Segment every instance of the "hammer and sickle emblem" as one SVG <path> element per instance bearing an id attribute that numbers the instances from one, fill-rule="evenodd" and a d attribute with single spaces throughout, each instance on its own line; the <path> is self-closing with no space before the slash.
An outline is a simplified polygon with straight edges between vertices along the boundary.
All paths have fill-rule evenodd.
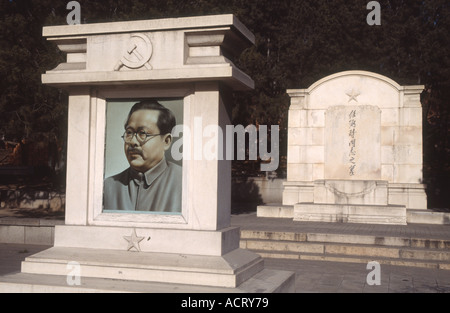
<path id="1" fill-rule="evenodd" d="M 114 69 L 115 71 L 119 71 L 122 66 L 125 66 L 132 69 L 136 69 L 145 66 L 149 70 L 153 69 L 149 62 L 152 55 L 152 44 L 149 38 L 142 34 L 132 34 L 127 47 L 126 52 L 123 57 L 119 60 Z"/>

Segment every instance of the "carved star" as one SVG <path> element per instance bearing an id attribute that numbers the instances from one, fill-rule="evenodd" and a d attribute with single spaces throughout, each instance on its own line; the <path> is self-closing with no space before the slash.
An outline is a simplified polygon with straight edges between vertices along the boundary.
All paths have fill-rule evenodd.
<path id="1" fill-rule="evenodd" d="M 138 237 L 134 228 L 131 235 L 132 236 L 124 236 L 123 238 L 128 241 L 128 244 L 127 251 L 130 251 L 130 249 L 134 248 L 138 251 L 140 252 L 141 251 L 140 249 L 139 242 L 141 241 L 146 237 Z"/>
<path id="2" fill-rule="evenodd" d="M 353 100 L 357 102 L 358 102 L 357 98 L 360 94 L 359 92 L 354 90 L 353 88 L 351 91 L 346 93 L 346 95 L 350 97 L 348 101 L 349 102 L 351 102 Z"/>

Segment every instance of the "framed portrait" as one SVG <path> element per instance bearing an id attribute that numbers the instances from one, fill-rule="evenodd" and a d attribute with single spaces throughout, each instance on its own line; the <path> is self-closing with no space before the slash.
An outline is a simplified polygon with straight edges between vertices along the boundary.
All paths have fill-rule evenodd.
<path id="1" fill-rule="evenodd" d="M 155 214 L 176 215 L 182 213 L 182 151 L 173 147 L 182 147 L 177 141 L 182 139 L 182 134 L 172 135 L 173 126 L 183 124 L 183 98 L 138 98 L 136 99 L 106 99 L 106 114 L 104 160 L 103 213 L 112 213 Z"/>

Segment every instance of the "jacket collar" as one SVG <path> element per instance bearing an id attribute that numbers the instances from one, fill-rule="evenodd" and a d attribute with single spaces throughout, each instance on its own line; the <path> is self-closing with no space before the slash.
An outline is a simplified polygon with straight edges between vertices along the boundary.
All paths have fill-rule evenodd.
<path id="1" fill-rule="evenodd" d="M 150 186 L 166 169 L 168 167 L 167 164 L 166 160 L 163 156 L 163 159 L 156 165 L 144 173 L 136 171 L 136 170 L 130 167 L 129 174 L 130 172 L 130 179 L 134 181 L 135 183 L 139 185 L 143 183 L 144 182 L 146 187 Z"/>

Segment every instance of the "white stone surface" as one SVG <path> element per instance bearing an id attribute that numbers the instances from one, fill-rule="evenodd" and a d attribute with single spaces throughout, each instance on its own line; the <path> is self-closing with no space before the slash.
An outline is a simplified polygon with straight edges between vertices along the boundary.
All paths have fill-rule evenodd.
<path id="1" fill-rule="evenodd" d="M 63 247 L 54 247 L 28 257 L 22 263 L 22 273 L 50 275 L 67 275 L 67 265 L 69 261 L 77 262 L 80 266 L 80 274 L 84 277 L 106 278 L 136 281 L 144 281 L 226 287 L 232 288 L 236 287 L 263 269 L 263 260 L 259 255 L 243 249 L 236 249 L 222 256 L 198 256 L 186 254 L 175 254 L 153 253 L 91 249 L 74 249 Z"/>
<path id="2" fill-rule="evenodd" d="M 294 182 L 288 182 L 290 181 L 284 183 L 283 200 L 283 205 L 291 206 L 297 203 L 310 203 L 314 202 L 314 182 L 300 182 L 302 181 Z"/>
<path id="3" fill-rule="evenodd" d="M 442 212 L 434 212 L 427 210 L 419 210 L 416 209 L 412 210 L 407 210 L 407 222 L 410 223 L 422 224 L 443 225 L 450 225 L 450 213 Z"/>
<path id="4" fill-rule="evenodd" d="M 250 89 L 255 86 L 251 78 L 234 66 L 230 59 L 223 57 L 225 49 L 230 58 L 236 57 L 249 45 L 255 43 L 255 37 L 243 24 L 232 15 L 218 15 L 202 17 L 123 22 L 113 23 L 95 23 L 87 25 L 44 26 L 43 35 L 57 44 L 62 51 L 67 52 L 67 60 L 56 68 L 45 73 L 42 77 L 44 83 L 58 86 L 89 85 L 107 85 L 111 83 L 135 83 L 140 82 L 165 83 L 169 81 L 186 82 L 212 80 L 222 81 L 236 89 Z"/>
<path id="5" fill-rule="evenodd" d="M 90 111 L 91 103 L 90 92 L 88 88 L 82 87 L 77 88 L 70 92 L 69 96 L 68 113 L 68 129 L 66 187 L 66 204 L 65 208 L 66 222 L 77 225 L 82 225 L 86 223 L 87 217 L 87 211 L 80 209 L 80 205 L 86 206 L 88 202 L 88 187 L 87 183 L 89 179 L 89 145 L 90 144 L 89 131 L 91 127 Z M 79 187 L 84 185 L 84 189 Z"/>
<path id="6" fill-rule="evenodd" d="M 291 98 L 288 126 L 287 181 L 281 202 L 285 205 L 293 205 L 300 202 L 323 203 L 337 201 L 335 197 L 327 193 L 326 188 L 321 191 L 312 187 L 315 181 L 329 180 L 376 181 L 384 180 L 388 183 L 387 191 L 369 201 L 369 203 L 402 205 L 408 208 L 426 208 L 426 196 L 422 182 L 423 178 L 422 125 L 422 110 L 419 96 L 424 86 L 401 86 L 394 81 L 384 76 L 364 71 L 347 71 L 328 76 L 316 82 L 307 89 L 294 89 L 286 91 Z M 310 183 L 309 187 L 294 186 L 299 182 Z M 406 189 L 399 191 L 398 184 L 404 184 Z M 360 199 L 362 204 L 367 204 L 366 200 Z"/>
<path id="7" fill-rule="evenodd" d="M 44 27 L 43 36 L 55 42 L 67 56 L 66 62 L 42 75 L 42 83 L 69 89 L 69 115 L 67 169 L 66 214 L 65 225 L 56 226 L 54 248 L 28 258 L 23 264 L 22 272 L 43 275 L 65 275 L 68 262 L 78 260 L 86 277 L 122 279 L 235 288 L 249 280 L 263 269 L 263 261 L 255 254 L 239 249 L 239 229 L 230 228 L 231 186 L 231 160 L 221 160 L 220 156 L 206 158 L 203 154 L 201 142 L 199 158 L 197 137 L 183 144 L 182 209 L 180 214 L 110 213 L 102 211 L 105 147 L 106 112 L 108 99 L 181 98 L 183 103 L 183 124 L 193 131 L 199 131 L 202 139 L 206 127 L 213 125 L 223 128 L 230 123 L 230 93 L 234 90 L 252 90 L 254 81 L 234 65 L 232 59 L 256 41 L 254 35 L 231 14 L 201 17 Z M 292 285 L 292 275 L 284 275 L 271 290 L 282 290 Z M 219 150 L 224 144 L 218 136 L 207 140 Z M 143 252 L 129 252 L 129 248 Z"/>
<path id="8" fill-rule="evenodd" d="M 345 180 L 316 180 L 314 186 L 314 203 L 333 204 L 351 204 L 374 205 L 388 205 L 388 183 L 385 181 L 375 181 L 369 180 L 365 181 Z"/>
<path id="9" fill-rule="evenodd" d="M 230 14 L 225 14 L 221 15 L 216 15 L 189 17 L 158 19 L 131 21 L 103 23 L 94 23 L 75 25 L 49 26 L 43 28 L 43 37 L 77 36 L 87 34 L 87 35 L 117 33 L 130 33 L 146 31 L 184 29 L 207 28 L 216 28 L 233 25 L 233 27 L 237 28 L 241 34 L 253 42 L 255 40 L 253 34 L 234 16 Z"/>
<path id="10" fill-rule="evenodd" d="M 263 269 L 238 287 L 232 288 L 205 286 L 200 286 L 184 284 L 173 284 L 167 283 L 117 280 L 96 278 L 83 277 L 81 286 L 76 285 L 70 286 L 67 283 L 67 276 L 26 274 L 21 273 L 3 276 L 0 279 L 0 293 L 184 293 L 188 294 L 213 293 L 295 293 L 295 273 L 275 270 Z"/>
<path id="11" fill-rule="evenodd" d="M 83 226 L 57 225 L 55 229 L 55 247 L 62 247 L 83 248 L 126 251 L 128 243 L 123 237 L 128 236 L 135 230 L 138 237 L 145 237 L 139 244 L 141 251 L 146 252 L 169 253 L 178 253 L 196 255 L 204 255 L 219 256 L 229 252 L 239 247 L 239 229 L 231 227 L 218 231 L 166 229 L 100 226 Z"/>
<path id="12" fill-rule="evenodd" d="M 383 76 L 373 73 L 358 71 L 348 71 L 331 75 L 324 78 L 313 84 L 307 91 L 310 97 L 306 107 L 309 109 L 326 109 L 337 104 L 350 103 L 354 104 L 355 100 L 349 101 L 349 96 L 346 94 L 353 92 L 360 95 L 356 96 L 357 103 L 364 105 L 376 105 L 380 108 L 394 108 L 399 106 L 399 101 L 398 92 L 402 87 L 395 82 Z"/>
<path id="13" fill-rule="evenodd" d="M 291 218 L 291 220 L 294 216 L 294 207 L 289 205 L 261 205 L 257 207 L 257 217 L 268 217 L 287 218 Z"/>
<path id="14" fill-rule="evenodd" d="M 239 72 L 229 60 L 214 64 L 197 63 L 193 65 L 186 65 L 184 60 L 185 38 L 189 37 L 189 45 L 212 45 L 219 48 L 210 51 L 220 51 L 224 47 L 232 54 L 237 54 L 254 41 L 253 35 L 233 16 L 217 16 L 217 26 L 221 29 L 211 28 L 212 17 L 129 22 L 120 24 L 125 28 L 116 28 L 117 24 L 106 23 L 80 27 L 62 26 L 44 28 L 44 35 L 55 41 L 62 50 L 72 54 L 87 53 L 86 66 L 75 69 L 65 66 L 72 61 L 81 59 L 72 55 L 68 62 L 43 75 L 43 82 L 61 86 L 70 86 L 69 97 L 69 117 L 66 216 L 66 225 L 86 225 L 130 227 L 137 224 L 141 227 L 205 230 L 219 230 L 229 226 L 230 212 L 230 161 L 195 159 L 195 144 L 193 140 L 184 145 L 186 153 L 191 153 L 183 162 L 183 206 L 181 215 L 173 215 L 102 213 L 102 206 L 106 103 L 108 98 L 121 99 L 178 97 L 183 99 L 184 124 L 194 131 L 194 119 L 202 119 L 202 128 L 212 125 L 224 126 L 229 123 L 227 108 L 230 104 L 221 99 L 222 88 L 219 82 L 226 78 L 231 87 L 236 87 L 235 83 L 251 87 L 252 83 L 245 74 Z M 143 55 L 151 48 L 150 59 L 144 64 L 139 63 L 135 54 L 126 55 L 129 43 L 135 44 L 139 54 Z M 181 25 L 190 25 L 187 30 Z M 157 25 L 163 27 L 159 31 Z"/>
<path id="15" fill-rule="evenodd" d="M 427 207 L 426 195 L 425 190 L 425 186 L 420 184 L 408 184 L 405 183 L 401 184 L 389 184 L 389 203 L 399 205 L 403 205 L 406 203 L 407 208 L 411 210 L 425 210 Z"/>
<path id="16" fill-rule="evenodd" d="M 381 178 L 380 141 L 380 108 L 373 106 L 352 106 L 334 106 L 329 108 L 326 113 L 325 142 L 325 179 L 371 180 L 378 180 Z M 308 151 L 311 148 L 317 149 L 317 147 L 308 147 Z"/>
<path id="17" fill-rule="evenodd" d="M 364 205 L 325 204 L 309 204 L 302 203 L 294 205 L 294 221 L 334 222 L 373 224 L 381 224 L 406 225 L 406 210 L 404 206 L 386 206 Z"/>

